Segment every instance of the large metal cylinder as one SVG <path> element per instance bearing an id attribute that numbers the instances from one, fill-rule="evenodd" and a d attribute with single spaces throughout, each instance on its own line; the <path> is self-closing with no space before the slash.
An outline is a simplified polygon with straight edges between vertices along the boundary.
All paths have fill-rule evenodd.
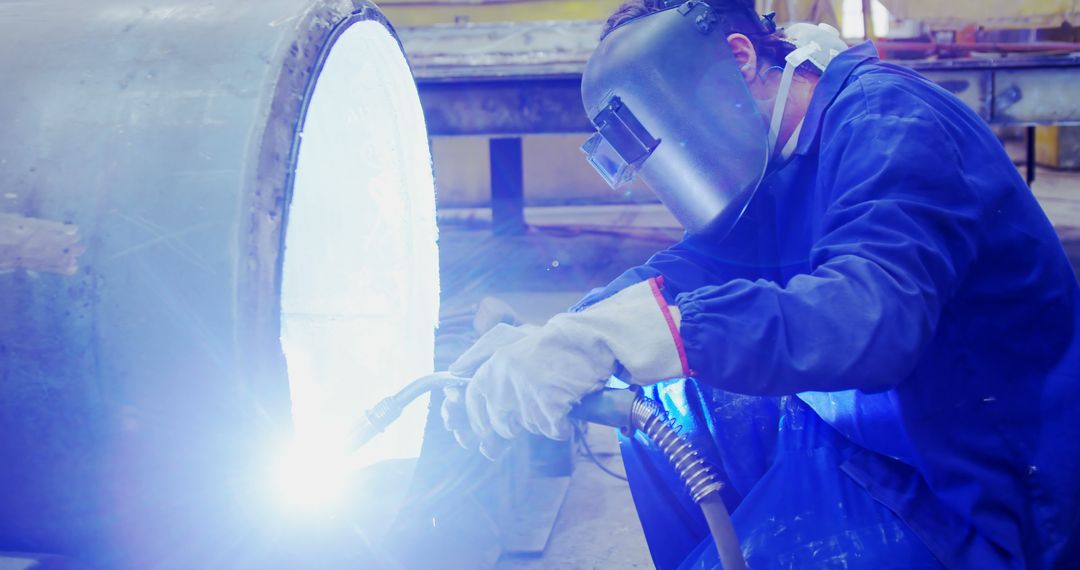
<path id="1" fill-rule="evenodd" d="M 433 187 L 422 121 L 402 137 L 343 136 L 332 164 L 309 167 L 310 188 L 332 188 L 301 216 L 289 207 L 298 202 L 304 130 L 320 75 L 348 30 L 372 25 L 393 41 L 394 53 L 363 62 L 330 99 L 381 88 L 385 66 L 405 65 L 391 28 L 367 0 L 38 0 L 0 3 L 0 259 L 0 549 L 64 553 L 100 567 L 228 567 L 265 565 L 252 543 L 268 549 L 278 531 L 258 498 L 260 471 L 276 440 L 291 428 L 290 384 L 282 347 L 282 283 L 287 278 L 286 222 L 295 214 L 309 237 L 297 240 L 294 275 L 316 275 L 307 285 L 294 277 L 291 331 L 320 329 L 311 338 L 379 338 L 384 345 L 414 345 L 414 353 L 386 354 L 383 364 L 401 369 L 401 378 L 360 386 L 338 379 L 306 381 L 332 387 L 320 399 L 364 410 L 363 392 L 371 391 L 371 403 L 432 366 L 415 355 L 430 354 L 437 298 Z M 342 103 L 341 121 L 362 132 L 371 115 L 420 114 L 410 74 L 409 90 L 384 93 L 385 110 Z M 375 358 L 386 346 L 361 347 L 330 370 L 305 371 L 326 376 Z M 340 174 L 343 159 L 375 166 L 351 187 Z M 326 138 L 339 136 L 332 109 L 324 111 L 322 140 L 311 148 L 335 148 Z M 332 215 L 336 191 L 358 215 Z M 359 379 L 380 380 L 377 368 L 351 370 Z M 365 267 L 364 255 L 388 251 L 385 261 Z M 340 305 L 375 290 L 365 306 Z M 376 330 L 359 323 L 396 323 L 396 330 Z M 380 188 L 373 202 L 361 197 Z"/>

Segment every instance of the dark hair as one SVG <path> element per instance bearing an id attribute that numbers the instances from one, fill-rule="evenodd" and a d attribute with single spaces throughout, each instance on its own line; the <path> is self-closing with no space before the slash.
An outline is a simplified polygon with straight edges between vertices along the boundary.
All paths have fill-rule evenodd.
<path id="1" fill-rule="evenodd" d="M 741 29 L 737 26 L 730 33 L 743 33 L 749 38 L 757 53 L 759 61 L 759 67 L 764 64 L 782 66 L 786 58 L 796 47 L 789 41 L 781 29 L 767 34 L 758 29 Z M 618 27 L 634 19 L 666 9 L 666 0 L 630 0 L 623 3 L 608 19 L 600 36 L 601 40 Z M 740 0 L 706 0 L 706 3 L 718 8 L 723 8 L 722 4 L 742 4 L 745 9 L 753 13 L 753 3 Z M 821 71 L 810 62 L 805 62 L 796 71 L 819 76 Z"/>
<path id="2" fill-rule="evenodd" d="M 629 21 L 649 14 L 663 10 L 665 6 L 664 0 L 632 0 L 622 3 L 612 14 L 607 20 L 600 37 L 601 40 L 616 28 Z"/>

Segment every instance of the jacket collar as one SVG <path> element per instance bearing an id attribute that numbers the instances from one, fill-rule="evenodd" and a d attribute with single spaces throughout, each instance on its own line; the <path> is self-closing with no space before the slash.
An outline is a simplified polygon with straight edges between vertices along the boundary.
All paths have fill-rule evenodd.
<path id="1" fill-rule="evenodd" d="M 831 61 L 821 77 L 816 87 L 806 114 L 805 120 L 794 155 L 805 155 L 817 137 L 824 114 L 846 84 L 847 80 L 856 69 L 865 62 L 878 60 L 878 52 L 872 42 L 868 41 L 847 49 Z"/>

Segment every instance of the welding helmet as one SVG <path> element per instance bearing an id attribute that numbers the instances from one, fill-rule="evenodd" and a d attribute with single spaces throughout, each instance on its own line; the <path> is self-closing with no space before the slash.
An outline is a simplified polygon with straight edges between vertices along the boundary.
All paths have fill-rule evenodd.
<path id="1" fill-rule="evenodd" d="M 613 188 L 640 176 L 690 233 L 711 232 L 726 234 L 740 217 L 764 175 L 770 154 L 769 125 L 760 113 L 726 39 L 732 33 L 771 33 L 776 29 L 770 18 L 759 18 L 750 2 L 714 0 L 710 3 L 691 1 L 627 21 L 604 37 L 587 64 L 581 81 L 584 107 L 598 132 L 581 147 L 589 161 Z"/>

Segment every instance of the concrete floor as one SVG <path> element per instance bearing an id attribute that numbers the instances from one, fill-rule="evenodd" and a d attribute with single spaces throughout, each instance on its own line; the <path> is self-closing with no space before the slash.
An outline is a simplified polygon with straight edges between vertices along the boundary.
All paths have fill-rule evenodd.
<path id="1" fill-rule="evenodd" d="M 653 567 L 627 484 L 603 472 L 584 457 L 578 457 L 564 504 L 559 514 L 547 549 L 542 557 L 503 557 L 496 567 L 500 570 L 538 569 L 551 570 L 593 570 L 619 568 L 649 568 Z M 613 472 L 623 473 L 614 433 L 611 429 L 593 427 L 587 435 L 590 446 L 601 462 Z"/>
<path id="2" fill-rule="evenodd" d="M 488 214 L 482 210 L 441 211 L 444 266 L 444 311 L 466 311 L 484 297 L 492 294 L 510 303 L 526 321 L 540 323 L 569 306 L 591 288 L 603 284 L 678 238 L 679 230 L 673 219 L 658 205 L 620 207 L 577 207 L 528 209 L 528 223 L 545 228 L 528 236 L 493 239 L 483 223 Z M 569 489 L 544 556 L 531 558 L 503 557 L 496 566 L 501 570 L 532 569 L 650 568 L 651 562 L 626 483 L 603 473 L 586 459 L 578 457 Z M 1033 189 L 1064 242 L 1075 266 L 1080 266 L 1080 173 L 1039 170 Z M 611 469 L 622 472 L 613 430 L 593 428 L 588 435 L 593 449 Z M 628 235 L 611 234 L 604 229 L 632 227 Z"/>

